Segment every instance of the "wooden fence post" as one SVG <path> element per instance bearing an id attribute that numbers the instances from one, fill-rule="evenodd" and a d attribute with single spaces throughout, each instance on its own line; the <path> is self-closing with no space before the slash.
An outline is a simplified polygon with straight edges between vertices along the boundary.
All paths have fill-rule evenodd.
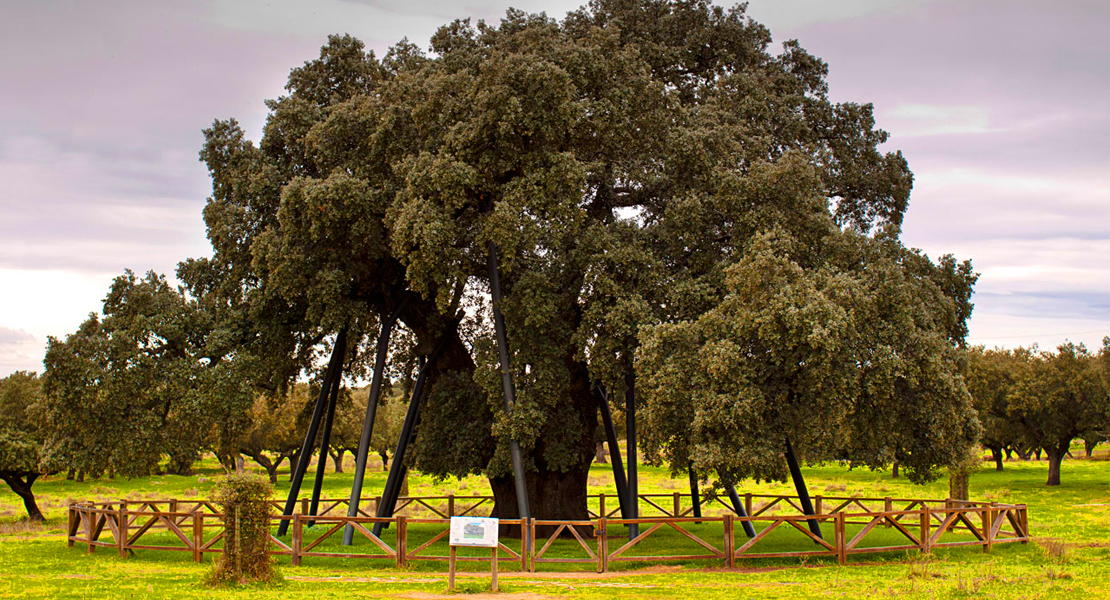
<path id="1" fill-rule="evenodd" d="M 673 492 L 673 503 L 672 516 L 676 518 L 679 517 L 681 510 L 681 503 L 680 496 L 679 492 Z"/>
<path id="2" fill-rule="evenodd" d="M 605 573 L 608 568 L 608 552 L 607 529 L 607 518 L 603 516 L 599 521 L 598 527 L 600 528 L 599 541 L 599 548 L 600 550 L 598 555 L 600 562 L 600 572 Z"/>
<path id="3" fill-rule="evenodd" d="M 817 495 L 814 497 L 815 505 L 815 514 L 819 515 L 823 514 L 823 499 L 822 495 Z"/>
<path id="4" fill-rule="evenodd" d="M 1023 538 L 1021 544 L 1027 544 L 1030 538 L 1027 509 L 1027 505 L 1020 505 L 1018 522 L 1021 524 L 1022 530 L 1021 535 Z"/>
<path id="5" fill-rule="evenodd" d="M 67 547 L 73 547 L 74 543 L 73 537 L 77 528 L 76 524 L 79 518 L 77 511 L 76 513 L 75 505 L 71 503 L 67 507 Z"/>
<path id="6" fill-rule="evenodd" d="M 982 520 L 982 527 L 984 536 L 983 549 L 983 553 L 988 553 L 991 551 L 993 544 L 993 537 L 991 534 L 991 530 L 993 527 L 993 509 L 989 504 L 988 506 L 982 507 L 980 511 Z"/>
<path id="7" fill-rule="evenodd" d="M 734 516 L 730 513 L 726 513 L 724 519 L 723 527 L 724 531 L 724 549 L 726 556 L 726 567 L 731 569 L 735 567 L 734 534 Z"/>
<path id="8" fill-rule="evenodd" d="M 847 543 L 845 513 L 842 511 L 838 511 L 835 516 L 834 526 L 835 530 L 834 537 L 835 544 L 838 562 L 839 565 L 846 565 Z"/>
<path id="9" fill-rule="evenodd" d="M 202 562 L 203 558 L 202 550 L 203 546 L 203 515 L 198 507 L 193 513 L 193 532 L 192 540 L 193 560 L 198 563 Z"/>
<path id="10" fill-rule="evenodd" d="M 305 498 L 301 500 L 301 514 L 309 514 L 309 498 Z"/>
<path id="11" fill-rule="evenodd" d="M 405 516 L 396 517 L 397 534 L 396 543 L 396 558 L 398 567 L 405 567 L 407 556 L 407 520 Z"/>
<path id="12" fill-rule="evenodd" d="M 603 491 L 599 496 L 599 509 L 598 514 L 599 518 L 603 518 L 607 517 L 605 507 L 606 504 L 605 499 L 605 494 Z"/>
<path id="13" fill-rule="evenodd" d="M 536 568 L 535 559 L 535 519 L 531 517 L 528 521 L 528 540 L 532 542 L 527 544 L 527 549 L 530 555 L 529 564 L 529 570 L 534 573 Z"/>
<path id="14" fill-rule="evenodd" d="M 892 497 L 888 496 L 884 498 L 884 512 L 889 513 L 893 512 L 893 508 Z M 891 527 L 890 523 L 884 519 L 883 523 L 886 528 Z"/>
<path id="15" fill-rule="evenodd" d="M 931 552 L 930 533 L 931 510 L 927 503 L 922 503 L 922 508 L 920 524 L 920 534 L 921 551 L 927 554 Z"/>
<path id="16" fill-rule="evenodd" d="M 491 553 L 491 576 L 492 574 L 491 589 L 495 594 L 498 590 L 498 548 L 494 546 Z"/>
<path id="17" fill-rule="evenodd" d="M 303 525 L 301 519 L 302 514 L 292 514 L 293 524 L 293 530 L 291 544 L 291 564 L 298 567 L 301 563 L 301 554 L 303 542 Z"/>
<path id="18" fill-rule="evenodd" d="M 448 499 L 447 508 L 448 518 L 454 516 L 454 511 L 455 501 L 454 494 L 449 494 Z"/>
<path id="19" fill-rule="evenodd" d="M 128 513 L 125 504 L 121 503 L 120 507 L 117 512 L 117 530 L 116 528 L 118 554 L 122 558 L 127 558 L 127 551 L 126 547 L 128 534 Z"/>
<path id="20" fill-rule="evenodd" d="M 86 515 L 85 526 L 86 534 L 87 554 L 91 554 L 95 551 L 95 547 L 92 543 L 93 539 L 93 533 L 94 523 L 96 519 L 96 514 L 90 504 L 90 507 L 86 508 Z"/>
<path id="21" fill-rule="evenodd" d="M 528 519 L 521 518 L 521 538 L 522 542 L 521 551 L 521 572 L 523 573 L 528 571 L 528 549 L 530 545 L 528 533 L 529 533 Z"/>
<path id="22" fill-rule="evenodd" d="M 456 559 L 457 553 L 457 547 L 451 544 L 449 551 L 449 563 L 448 586 L 448 591 L 453 593 L 455 586 Z"/>
<path id="23" fill-rule="evenodd" d="M 749 492 L 745 494 L 745 505 L 746 515 L 750 518 L 753 514 L 752 499 L 752 494 Z"/>

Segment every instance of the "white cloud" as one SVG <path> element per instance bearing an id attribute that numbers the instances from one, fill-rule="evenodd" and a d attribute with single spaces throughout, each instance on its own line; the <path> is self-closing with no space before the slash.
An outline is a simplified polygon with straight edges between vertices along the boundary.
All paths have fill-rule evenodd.
<path id="1" fill-rule="evenodd" d="M 978 133 L 986 133 L 991 131 L 988 121 L 988 112 L 984 107 L 974 106 L 945 106 L 921 104 L 902 104 L 887 112 L 882 119 L 884 127 L 898 132 L 899 136 L 911 137 L 915 136 Z"/>
<path id="2" fill-rule="evenodd" d="M 833 23 L 853 20 L 876 14 L 912 11 L 916 6 L 926 4 L 933 0 L 838 0 L 834 2 L 825 0 L 751 0 L 748 7 L 749 16 L 768 27 L 778 38 L 782 33 L 820 23 Z"/>

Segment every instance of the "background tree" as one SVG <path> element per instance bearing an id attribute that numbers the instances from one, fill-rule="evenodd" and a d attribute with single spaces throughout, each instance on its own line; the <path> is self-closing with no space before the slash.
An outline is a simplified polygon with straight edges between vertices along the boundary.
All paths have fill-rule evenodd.
<path id="1" fill-rule="evenodd" d="M 959 372 L 957 344 L 964 334 L 952 310 L 953 301 L 937 282 L 951 275 L 942 265 L 920 273 L 924 259 L 886 238 L 872 239 L 835 228 L 830 221 L 823 244 L 800 244 L 782 231 L 757 237 L 742 259 L 726 271 L 728 292 L 719 305 L 694 320 L 662 325 L 646 330 L 637 367 L 650 400 L 645 408 L 645 448 L 661 453 L 673 467 L 691 462 L 699 470 L 714 470 L 728 482 L 747 477 L 782 481 L 788 472 L 782 454 L 783 440 L 789 437 L 800 459 L 814 462 L 846 458 L 850 465 L 880 468 L 895 459 L 915 483 L 933 479 L 942 467 L 955 464 L 976 440 L 980 429 Z M 965 295 L 975 277 L 965 271 Z"/>
<path id="2" fill-rule="evenodd" d="M 298 416 L 305 403 L 304 399 L 293 393 L 291 388 L 290 393 L 274 397 L 262 394 L 257 395 L 249 413 L 250 427 L 243 435 L 237 446 L 239 452 L 249 457 L 267 471 L 270 483 L 277 483 L 277 472 L 282 462 L 288 459 L 292 466 L 296 454 L 300 449 L 303 437 L 303 428 L 298 427 Z"/>
<path id="3" fill-rule="evenodd" d="M 219 334 L 208 314 L 153 272 L 139 280 L 130 271 L 115 279 L 104 302 L 103 317 L 93 315 L 63 341 L 49 338 L 43 379 L 46 395 L 44 415 L 47 431 L 47 452 L 54 459 L 95 474 L 107 471 L 127 476 L 144 476 L 156 471 L 163 456 L 169 456 L 169 472 L 184 475 L 203 450 L 227 445 L 246 424 L 247 409 L 252 400 L 246 377 L 248 362 L 227 360 L 227 356 L 211 352 L 206 340 Z"/>
<path id="4" fill-rule="evenodd" d="M 1010 397 L 1022 363 L 1029 359 L 1026 350 L 1013 351 L 1000 349 L 987 350 L 981 346 L 968 348 L 965 380 L 979 419 L 983 426 L 980 442 L 983 447 L 991 451 L 997 470 L 1003 470 L 1003 456 L 1006 448 L 1023 444 L 1023 432 L 1010 413 Z"/>
<path id="5" fill-rule="evenodd" d="M 724 276 L 761 233 L 778 227 L 803 248 L 821 244 L 836 227 L 896 236 L 913 179 L 901 155 L 876 149 L 888 136 L 875 126 L 870 105 L 828 101 L 825 64 L 791 41 L 772 54 L 770 32 L 745 17 L 743 6 L 725 10 L 703 1 L 599 0 L 559 21 L 511 10 L 498 26 L 457 20 L 434 34 L 429 55 L 402 41 L 380 61 L 353 38 L 332 36 L 318 58 L 291 72 L 286 95 L 267 103 L 271 112 L 259 145 L 250 143 L 234 120 L 218 121 L 208 130 L 202 156 L 213 178 L 213 193 L 204 212 L 214 256 L 183 263 L 178 273 L 200 305 L 209 307 L 241 353 L 260 365 L 258 384 L 277 389 L 316 367 L 323 342 L 343 326 L 350 330 L 349 372 L 366 373 L 365 339 L 407 297 L 400 321 L 411 336 L 411 355 L 427 355 L 443 338 L 445 349 L 432 366 L 411 462 L 436 477 L 484 472 L 490 478 L 499 517 L 517 516 L 508 449 L 514 439 L 524 450 L 534 517 L 584 519 L 587 475 L 594 452 L 598 389 L 604 387 L 618 407 L 638 382 L 634 359 L 644 326 L 695 320 L 734 291 Z M 897 280 L 928 280 L 948 301 L 911 302 L 916 331 L 932 331 L 919 320 L 960 327 L 970 310 L 961 270 L 903 254 L 885 258 Z M 487 297 L 489 249 L 498 248 L 517 405 L 505 415 Z M 888 445 L 861 441 L 862 462 L 875 465 L 902 451 L 914 454 L 923 477 L 947 450 L 901 441 Z M 924 410 L 947 391 L 938 389 L 919 405 L 914 386 L 902 396 L 907 410 Z M 905 362 L 924 373 L 945 374 L 942 367 L 931 370 L 912 354 Z M 923 333 L 921 351 L 945 351 Z M 961 437 L 957 426 L 942 420 L 943 436 Z M 879 255 L 860 251 L 861 262 Z"/>
<path id="6" fill-rule="evenodd" d="M 1098 355 L 1092 355 L 1083 345 L 1063 344 L 1053 353 L 1028 354 L 1020 370 L 1010 398 L 1011 414 L 1021 427 L 1025 438 L 1032 444 L 1045 450 L 1049 464 L 1049 473 L 1046 486 L 1060 485 L 1060 468 L 1073 440 L 1082 437 L 1085 433 L 1105 430 L 1110 422 L 1110 396 L 1105 385 L 1105 362 L 1110 351 L 1110 342 L 1104 339 L 1104 344 Z"/>
<path id="7" fill-rule="evenodd" d="M 42 389 L 40 380 L 35 373 L 18 371 L 0 380 L 0 477 L 23 502 L 29 519 L 33 521 L 43 521 L 44 517 L 35 500 L 32 487 L 38 478 L 61 470 L 62 466 L 43 454 L 45 432 L 42 426 Z"/>

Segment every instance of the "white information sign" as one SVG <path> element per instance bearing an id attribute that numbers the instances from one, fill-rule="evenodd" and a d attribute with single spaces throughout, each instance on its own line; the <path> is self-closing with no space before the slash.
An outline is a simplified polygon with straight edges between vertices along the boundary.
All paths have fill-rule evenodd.
<path id="1" fill-rule="evenodd" d="M 450 520 L 450 546 L 457 546 L 484 547 L 496 548 L 498 544 L 498 519 L 494 518 L 466 517 L 459 517 L 453 516 Z"/>

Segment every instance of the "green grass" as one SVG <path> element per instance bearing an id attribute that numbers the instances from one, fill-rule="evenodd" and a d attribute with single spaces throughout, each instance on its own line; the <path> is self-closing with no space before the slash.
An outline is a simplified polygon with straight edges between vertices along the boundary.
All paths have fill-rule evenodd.
<path id="1" fill-rule="evenodd" d="M 852 556 L 845 568 L 826 558 L 739 561 L 735 570 L 724 570 L 720 559 L 656 564 L 644 562 L 610 563 L 611 573 L 598 577 L 590 565 L 539 565 L 537 574 L 507 573 L 519 567 L 503 562 L 500 591 L 545 597 L 614 598 L 795 598 L 823 597 L 1026 598 L 1110 597 L 1110 461 L 1105 450 L 1094 460 L 1069 460 L 1064 463 L 1061 487 L 1046 488 L 1047 462 L 1009 462 L 1001 474 L 986 464 L 971 480 L 972 499 L 1027 504 L 1034 543 L 999 545 L 988 555 L 976 547 L 941 549 L 926 557 L 915 551 Z M 6 488 L 0 492 L 0 597 L 115 598 L 150 597 L 198 598 L 381 597 L 426 597 L 446 592 L 445 563 L 418 562 L 400 571 L 391 562 L 307 557 L 300 567 L 289 566 L 287 557 L 277 559 L 286 582 L 274 587 L 212 590 L 200 584 L 212 555 L 201 565 L 193 564 L 188 552 L 139 551 L 131 559 L 120 559 L 108 548 L 87 556 L 81 544 L 69 549 L 64 542 L 64 508 L 68 499 L 115 500 L 122 498 L 205 498 L 220 468 L 206 460 L 192 477 L 164 476 L 140 479 L 92 480 L 79 484 L 56 476 L 34 485 L 48 521 L 44 526 L 28 526 L 19 499 Z M 847 470 L 836 464 L 804 470 L 812 495 L 942 498 L 948 494 L 945 480 L 919 487 L 885 473 Z M 475 477 L 438 483 L 414 474 L 410 480 L 410 495 L 488 494 L 486 480 Z M 675 532 L 660 530 L 636 549 L 642 554 L 702 550 Z M 664 469 L 640 466 L 641 492 L 688 492 L 685 480 L 671 480 Z M 458 580 L 461 595 L 489 589 L 488 563 L 462 563 L 459 568 L 474 572 Z M 806 549 L 802 534 L 784 529 L 771 534 L 761 551 Z M 340 499 L 349 493 L 352 475 L 328 473 L 323 495 Z M 591 475 L 591 492 L 616 493 L 607 465 L 596 465 Z M 717 547 L 723 546 L 719 523 L 690 526 L 691 531 Z M 748 484 L 740 492 L 793 494 L 790 484 Z M 548 556 L 586 555 L 573 540 L 557 540 Z M 438 532 L 435 526 L 411 525 L 409 549 Z M 374 470 L 367 479 L 363 495 L 372 496 L 381 492 L 386 474 Z M 866 545 L 901 543 L 891 530 L 875 530 Z M 611 528 L 610 551 L 622 542 L 623 528 Z M 329 552 L 340 548 L 338 533 L 320 547 Z M 368 541 L 356 539 L 355 551 L 370 549 Z M 323 527 L 306 531 L 306 541 L 321 534 Z M 283 476 L 276 496 L 283 497 L 288 485 Z M 447 554 L 442 542 L 431 549 L 431 554 Z M 392 543 L 392 531 L 382 537 Z"/>

